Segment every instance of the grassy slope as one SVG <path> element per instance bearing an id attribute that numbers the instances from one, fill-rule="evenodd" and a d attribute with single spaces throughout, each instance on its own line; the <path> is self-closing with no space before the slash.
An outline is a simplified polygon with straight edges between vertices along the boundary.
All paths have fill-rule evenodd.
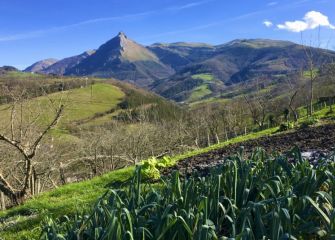
<path id="1" fill-rule="evenodd" d="M 51 121 L 54 113 L 52 104 L 50 98 L 54 103 L 56 107 L 60 102 L 65 105 L 65 109 L 59 124 L 52 132 L 54 136 L 63 137 L 67 134 L 67 125 L 82 120 L 92 118 L 96 114 L 108 111 L 116 107 L 119 102 L 123 99 L 125 95 L 118 87 L 105 83 L 97 83 L 88 87 L 50 94 L 46 96 L 35 98 L 25 103 L 25 108 L 29 109 L 37 114 L 39 112 L 43 113 L 39 119 L 40 124 L 44 125 Z M 10 110 L 9 105 L 0 105 L 0 110 L 2 117 L 2 125 L 8 125 L 10 117 Z M 70 138 L 72 136 L 66 136 Z"/>
<path id="2" fill-rule="evenodd" d="M 2 218 L 6 219 L 11 218 L 18 223 L 6 229 L 6 231 L 0 232 L 0 236 L 5 239 L 32 239 L 37 238 L 40 230 L 39 226 L 44 217 L 47 216 L 60 217 L 64 215 L 70 215 L 80 210 L 91 207 L 92 205 L 108 188 L 113 183 L 117 185 L 125 181 L 131 177 L 135 167 L 130 167 L 118 170 L 117 170 L 91 180 L 73 184 L 69 184 L 54 190 L 40 195 L 34 198 L 29 200 L 23 205 L 15 208 L 0 212 L 0 219 Z M 221 148 L 227 145 L 261 137 L 264 136 L 274 134 L 278 128 L 273 128 L 234 138 L 228 141 L 205 148 L 189 152 L 172 158 L 177 161 L 192 156 L 207 152 L 212 150 Z M 327 112 L 327 108 L 315 113 L 319 117 L 325 117 Z M 35 215 L 33 219 L 24 217 L 27 213 Z M 335 117 L 334 113 L 329 116 Z M 0 229 L 2 227 L 0 223 Z"/>
<path id="3" fill-rule="evenodd" d="M 69 184 L 49 192 L 44 193 L 28 201 L 23 205 L 0 213 L 0 218 L 5 217 L 13 217 L 13 220 L 18 221 L 17 224 L 3 232 L 0 231 L 0 237 L 6 240 L 9 239 L 34 239 L 38 238 L 40 230 L 39 225 L 45 216 L 59 217 L 65 215 L 72 215 L 70 214 L 89 207 L 105 192 L 107 188 L 106 184 L 113 182 L 124 182 L 131 176 L 134 168 L 130 167 L 116 171 L 115 171 L 93 179 L 89 181 L 85 181 L 73 184 Z M 31 214 L 35 217 L 31 218 L 24 217 L 28 214 Z"/>
<path id="4" fill-rule="evenodd" d="M 31 78 L 35 78 L 33 79 L 39 78 L 44 79 L 45 77 L 44 75 L 36 73 L 24 72 L 11 71 L 6 74 L 6 77 L 13 77 L 22 79 Z"/>
<path id="5" fill-rule="evenodd" d="M 207 74 L 205 73 L 203 74 L 198 74 L 192 75 L 192 78 L 195 79 L 200 79 L 206 81 L 210 81 L 214 80 L 214 76 L 212 74 L 208 73 Z"/>
<path id="6" fill-rule="evenodd" d="M 190 96 L 187 101 L 188 102 L 193 102 L 201 99 L 211 94 L 211 90 L 209 89 L 207 84 L 203 84 L 193 90 Z"/>
<path id="7" fill-rule="evenodd" d="M 212 97 L 210 98 L 209 98 L 202 100 L 196 101 L 189 104 L 191 108 L 195 109 L 202 106 L 206 106 L 206 104 L 223 104 L 228 102 L 232 100 L 230 99 L 220 98 Z"/>
<path id="8" fill-rule="evenodd" d="M 204 98 L 212 93 L 207 84 L 208 83 L 214 80 L 214 76 L 212 74 L 206 73 L 202 73 L 204 74 L 198 74 L 192 75 L 192 78 L 195 79 L 199 79 L 204 81 L 204 84 L 201 85 L 192 90 L 192 92 L 190 96 L 187 100 L 187 102 L 193 102 L 198 101 Z"/>
<path id="9" fill-rule="evenodd" d="M 104 112 L 109 110 L 115 107 L 121 101 L 125 94 L 113 85 L 100 83 L 92 86 L 92 91 L 90 87 L 79 89 L 69 91 L 67 99 L 65 99 L 65 105 L 68 110 L 63 117 L 63 123 L 70 122 L 80 120 L 84 118 L 88 118 L 94 116 L 94 114 Z"/>

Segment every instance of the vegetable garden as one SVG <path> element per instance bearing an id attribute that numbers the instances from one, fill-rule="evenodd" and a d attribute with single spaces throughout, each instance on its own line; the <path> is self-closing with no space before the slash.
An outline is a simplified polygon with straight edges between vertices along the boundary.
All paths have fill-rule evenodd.
<path id="1" fill-rule="evenodd" d="M 245 157 L 242 150 L 225 160 L 223 164 L 213 169 L 207 177 L 197 177 L 181 178 L 176 170 L 171 177 L 150 184 L 143 176 L 142 171 L 146 171 L 145 166 L 136 168 L 133 178 L 128 184 L 117 189 L 112 189 L 99 199 L 94 209 L 87 213 L 79 213 L 73 218 L 64 217 L 58 220 L 46 219 L 43 224 L 42 239 L 153 239 L 183 240 L 188 239 L 318 239 L 335 239 L 335 156 L 331 155 L 324 158 L 320 158 L 317 166 L 311 165 L 308 160 L 302 158 L 300 151 L 296 149 L 285 155 L 274 154 L 270 155 L 261 149 L 256 149 L 249 157 Z"/>

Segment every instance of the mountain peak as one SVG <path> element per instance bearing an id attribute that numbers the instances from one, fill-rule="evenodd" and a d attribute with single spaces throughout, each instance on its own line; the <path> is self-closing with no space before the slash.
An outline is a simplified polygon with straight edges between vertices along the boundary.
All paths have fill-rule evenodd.
<path id="1" fill-rule="evenodd" d="M 120 38 L 124 38 L 127 39 L 127 37 L 125 33 L 121 31 L 120 31 L 117 36 Z"/>
<path id="2" fill-rule="evenodd" d="M 96 52 L 82 61 L 77 65 L 67 70 L 65 74 L 68 75 L 76 74 L 81 75 L 91 75 L 107 77 L 115 77 L 119 79 L 134 82 L 141 86 L 149 86 L 154 80 L 166 78 L 174 73 L 173 69 L 160 61 L 156 54 L 151 51 L 151 50 L 127 37 L 124 32 L 119 32 L 117 35 L 99 47 Z"/>
<path id="3" fill-rule="evenodd" d="M 125 33 L 121 31 L 114 37 L 108 41 L 101 47 L 106 48 L 110 50 L 113 49 L 119 51 L 124 51 L 127 45 L 129 45 L 129 43 L 133 42 L 132 40 L 128 39 L 128 38 Z"/>
<path id="4" fill-rule="evenodd" d="M 130 62 L 137 61 L 150 61 L 159 62 L 158 57 L 149 50 L 143 46 L 130 39 L 126 36 L 124 32 L 119 32 L 118 35 L 113 38 L 104 44 L 99 48 L 97 52 L 102 55 L 110 62 L 115 60 L 120 61 L 126 61 Z"/>
<path id="5" fill-rule="evenodd" d="M 122 32 L 119 32 L 117 36 L 115 37 L 117 40 L 119 46 L 117 47 L 121 47 L 119 48 L 123 51 L 126 49 L 124 49 L 128 44 L 129 46 L 128 42 L 132 40 L 130 40 L 128 39 L 124 32 L 120 31 Z"/>
<path id="6" fill-rule="evenodd" d="M 46 59 L 39 61 L 28 67 L 23 71 L 27 72 L 41 72 L 58 61 L 57 59 L 49 58 L 50 59 Z"/>

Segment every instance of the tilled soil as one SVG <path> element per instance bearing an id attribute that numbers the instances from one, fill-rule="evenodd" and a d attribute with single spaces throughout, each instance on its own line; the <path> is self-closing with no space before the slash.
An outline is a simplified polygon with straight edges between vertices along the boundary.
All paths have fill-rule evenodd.
<path id="1" fill-rule="evenodd" d="M 220 165 L 227 156 L 237 153 L 242 146 L 244 147 L 244 154 L 250 154 L 256 147 L 260 147 L 271 153 L 276 152 L 283 153 L 291 150 L 295 146 L 299 147 L 300 150 L 307 155 L 312 155 L 312 157 L 316 155 L 323 155 L 331 152 L 335 150 L 335 125 L 331 124 L 332 125 L 325 125 L 316 127 L 312 127 L 304 129 L 300 129 L 294 132 L 286 133 L 263 137 L 257 139 L 245 141 L 240 143 L 232 144 L 219 149 L 195 156 L 187 158 L 179 162 L 175 166 L 163 170 L 161 175 L 170 175 L 172 171 L 179 170 L 182 175 L 190 175 L 196 172 L 208 173 L 210 168 Z"/>

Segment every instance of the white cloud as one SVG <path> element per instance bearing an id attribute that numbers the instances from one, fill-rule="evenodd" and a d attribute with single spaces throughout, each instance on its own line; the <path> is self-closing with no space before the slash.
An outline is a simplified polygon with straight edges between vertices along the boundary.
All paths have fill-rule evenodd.
<path id="1" fill-rule="evenodd" d="M 267 27 L 272 27 L 273 25 L 274 24 L 270 21 L 267 20 L 262 23 Z"/>
<path id="2" fill-rule="evenodd" d="M 299 32 L 304 31 L 308 29 L 308 24 L 306 22 L 302 21 L 294 21 L 292 22 L 288 21 L 284 23 L 286 24 L 279 24 L 276 26 L 280 29 L 287 30 L 293 32 Z"/>
<path id="3" fill-rule="evenodd" d="M 315 29 L 319 27 L 327 27 L 331 29 L 335 29 L 334 25 L 330 23 L 328 16 L 316 11 L 311 11 L 306 13 L 303 19 L 304 20 L 288 21 L 287 21 L 283 24 L 278 24 L 277 27 L 279 29 L 285 30 L 293 32 L 302 32 L 302 31 Z"/>
<path id="4" fill-rule="evenodd" d="M 304 19 L 307 24 L 308 24 L 309 28 L 314 29 L 320 26 L 323 26 L 328 27 L 332 29 L 335 29 L 335 26 L 330 23 L 328 17 L 319 12 L 313 11 L 311 11 L 306 14 Z"/>

